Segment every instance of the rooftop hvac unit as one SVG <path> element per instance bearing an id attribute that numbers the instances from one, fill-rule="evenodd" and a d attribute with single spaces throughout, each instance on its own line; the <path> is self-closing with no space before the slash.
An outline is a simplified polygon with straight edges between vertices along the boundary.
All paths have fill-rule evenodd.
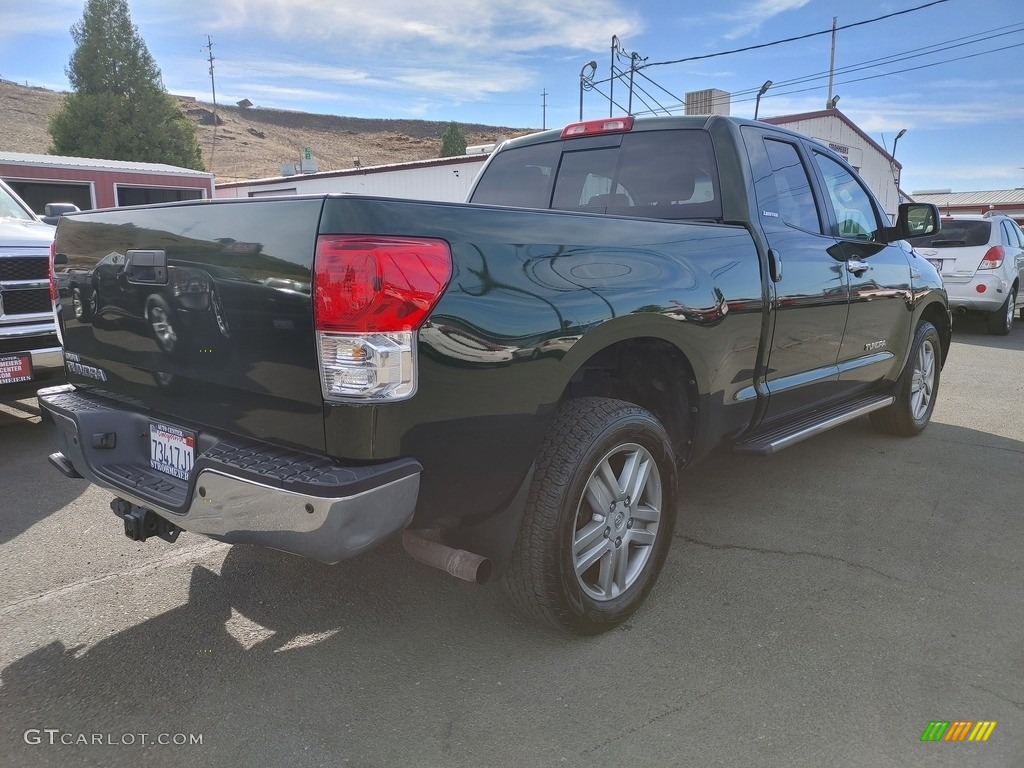
<path id="1" fill-rule="evenodd" d="M 717 89 L 707 89 L 702 91 L 689 92 L 685 94 L 685 115 L 717 115 L 730 116 L 731 94 Z"/>

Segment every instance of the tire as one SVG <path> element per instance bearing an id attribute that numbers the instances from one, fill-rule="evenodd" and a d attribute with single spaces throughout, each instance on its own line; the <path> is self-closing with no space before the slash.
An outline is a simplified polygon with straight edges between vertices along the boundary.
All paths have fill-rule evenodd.
<path id="1" fill-rule="evenodd" d="M 1004 336 L 1009 334 L 1012 328 L 1016 311 L 1016 297 L 1017 289 L 1013 288 L 1001 308 L 993 312 L 989 313 L 987 320 L 987 329 L 990 334 Z"/>
<path id="2" fill-rule="evenodd" d="M 540 450 L 522 526 L 503 580 L 506 592 L 521 613 L 542 623 L 580 634 L 596 634 L 615 627 L 637 610 L 654 584 L 667 556 L 673 533 L 676 510 L 676 462 L 671 442 L 661 423 L 645 409 L 626 402 L 602 398 L 583 398 L 569 401 L 560 408 Z"/>
<path id="3" fill-rule="evenodd" d="M 75 287 L 72 292 L 72 299 L 73 311 L 75 319 L 81 322 L 86 323 L 91 320 L 93 313 L 91 299 L 85 297 L 81 287 Z"/>
<path id="4" fill-rule="evenodd" d="M 918 326 L 906 365 L 900 377 L 895 401 L 890 407 L 870 413 L 871 423 L 879 430 L 886 433 L 903 436 L 914 436 L 920 434 L 930 421 L 939 387 L 942 351 L 938 332 L 930 322 L 922 321 Z"/>
<path id="5" fill-rule="evenodd" d="M 218 293 L 215 290 L 211 292 L 211 311 L 213 318 L 213 322 L 221 337 L 225 339 L 230 338 L 230 329 L 225 312 Z"/>
<path id="6" fill-rule="evenodd" d="M 146 306 L 146 317 L 158 346 L 165 353 L 169 355 L 174 353 L 178 346 L 178 333 L 174 326 L 174 314 L 167 302 L 160 295 L 151 295 L 148 300 Z"/>

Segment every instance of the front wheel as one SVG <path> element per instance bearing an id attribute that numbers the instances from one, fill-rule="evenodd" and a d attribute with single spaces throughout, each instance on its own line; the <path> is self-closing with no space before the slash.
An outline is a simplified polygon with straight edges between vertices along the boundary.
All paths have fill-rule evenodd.
<path id="1" fill-rule="evenodd" d="M 676 462 L 671 442 L 661 423 L 645 409 L 626 402 L 602 398 L 581 398 L 562 405 L 541 447 L 522 527 L 503 580 L 506 591 L 521 613 L 564 630 L 594 635 L 617 625 L 638 609 L 652 587 L 667 555 L 674 529 L 676 500 Z"/>
<path id="2" fill-rule="evenodd" d="M 895 402 L 890 406 L 870 414 L 871 423 L 880 431 L 903 436 L 914 436 L 923 431 L 929 422 L 934 408 L 940 378 L 942 350 L 938 332 L 930 322 L 922 321 L 917 329 L 907 362 L 899 381 Z"/>
<path id="3" fill-rule="evenodd" d="M 81 322 L 89 322 L 93 314 L 92 298 L 87 297 L 81 287 L 75 287 L 72 292 L 72 302 L 74 317 Z"/>
<path id="4" fill-rule="evenodd" d="M 989 314 L 987 321 L 987 328 L 989 333 L 995 335 L 1008 335 L 1012 328 L 1015 317 L 1016 309 L 1016 289 L 1012 289 L 1003 306 L 999 309 Z"/>
<path id="5" fill-rule="evenodd" d="M 179 339 L 174 322 L 174 314 L 167 302 L 159 295 L 154 294 L 147 300 L 146 316 L 160 350 L 169 355 L 175 353 Z"/>

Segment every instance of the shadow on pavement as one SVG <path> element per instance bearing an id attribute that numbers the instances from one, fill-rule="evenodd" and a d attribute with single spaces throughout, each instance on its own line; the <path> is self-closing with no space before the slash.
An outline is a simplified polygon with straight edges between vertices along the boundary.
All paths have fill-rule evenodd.
<path id="1" fill-rule="evenodd" d="M 1008 335 L 1004 336 L 989 334 L 987 330 L 985 318 L 978 315 L 972 315 L 960 316 L 954 315 L 953 336 L 953 341 L 978 346 L 1006 349 L 1024 349 L 1024 319 L 1017 317 Z"/>
<path id="2" fill-rule="evenodd" d="M 893 694 L 893 675 L 907 675 L 927 629 L 929 658 L 969 658 L 979 637 L 991 633 L 986 657 L 997 666 L 1020 636 L 980 625 L 965 628 L 959 589 L 977 605 L 1013 604 L 1012 563 L 1020 551 L 1022 523 L 993 497 L 978 497 L 970 477 L 1001 455 L 1020 464 L 1024 443 L 936 422 L 916 441 L 878 436 L 861 420 L 765 461 L 719 453 L 684 480 L 684 506 L 667 575 L 639 617 L 609 637 L 576 641 L 518 624 L 495 589 L 471 586 L 409 561 L 396 543 L 334 567 L 239 545 L 228 551 L 219 573 L 193 564 L 186 602 L 83 649 L 52 642 L 9 664 L 0 674 L 0 718 L 11 765 L 89 765 L 266 764 L 357 765 L 434 764 L 452 749 L 453 727 L 480 751 L 488 745 L 488 732 L 464 733 L 475 713 L 507 710 L 537 727 L 562 721 L 577 743 L 604 729 L 595 713 L 642 708 L 655 693 L 667 713 L 648 712 L 649 726 L 685 707 L 695 718 L 703 706 L 697 700 L 725 688 L 729 717 L 763 717 L 742 710 L 744 691 L 772 700 L 786 684 L 796 698 L 844 690 L 855 680 L 858 697 L 878 704 L 871 717 L 887 718 L 921 693 L 901 679 L 907 693 Z M 205 733 L 202 748 L 31 746 L 23 741 L 24 730 L 48 728 L 74 734 Z M 829 633 L 797 654 L 768 655 L 766 626 L 781 634 L 780 649 L 804 635 L 803 623 Z M 159 585 L 142 580 L 104 585 L 115 613 L 124 593 L 144 601 Z M 842 734 L 849 713 L 839 708 L 802 711 L 825 733 Z M 966 662 L 946 673 L 954 691 L 982 679 Z M 753 574 L 724 593 L 721 568 Z M 834 736 L 819 745 L 821 755 L 841 753 L 847 736 Z M 962 477 L 952 477 L 940 459 L 954 446 Z M 535 760 L 556 759 L 527 737 L 517 733 Z M 1005 668 L 1002 688 L 1020 690 L 1019 669 Z M 395 751 L 401 743 L 423 750 L 423 763 Z M 850 668 L 836 666 L 836 640 L 841 635 Z M 603 693 L 600 680 L 619 674 L 619 688 Z M 975 508 L 965 515 L 958 493 L 973 495 Z M 617 642 L 626 652 L 606 658 L 602 650 Z M 715 640 L 716 625 L 729 627 L 729 641 Z M 781 676 L 794 663 L 802 677 Z M 729 550 L 741 550 L 742 560 L 726 560 Z M 931 665 L 919 673 L 934 681 Z M 911 636 L 893 633 L 906 625 Z"/>
<path id="3" fill-rule="evenodd" d="M 48 463 L 47 456 L 53 451 L 45 430 L 38 417 L 38 408 L 33 400 L 0 403 L 0 511 L 0 546 L 47 517 L 62 509 L 85 492 L 89 485 L 85 481 L 66 478 Z"/>

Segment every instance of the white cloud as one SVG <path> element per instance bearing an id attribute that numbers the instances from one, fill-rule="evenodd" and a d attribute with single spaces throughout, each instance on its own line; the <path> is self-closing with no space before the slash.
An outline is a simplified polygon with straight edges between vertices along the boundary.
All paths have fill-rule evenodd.
<path id="1" fill-rule="evenodd" d="M 231 86 L 235 92 L 249 94 L 245 97 L 257 103 L 262 100 L 280 100 L 302 102 L 312 99 L 317 100 L 337 100 L 343 97 L 336 91 L 277 86 L 253 82 L 251 83 L 238 83 Z"/>
<path id="2" fill-rule="evenodd" d="M 335 55 L 343 50 L 381 56 L 380 46 L 387 52 L 417 58 L 426 52 L 423 46 L 434 47 L 433 54 L 441 58 L 485 52 L 489 55 L 537 50 L 549 47 L 582 49 L 605 48 L 612 34 L 638 34 L 642 27 L 638 13 L 620 9 L 624 4 L 615 0 L 381 0 L 371 3 L 339 2 L 332 0 L 223 0 L 217 3 L 184 0 L 176 10 L 182 17 L 190 16 L 194 25 L 210 24 L 223 31 L 245 28 L 257 30 L 289 45 L 328 44 L 336 46 Z"/>
<path id="3" fill-rule="evenodd" d="M 812 0 L 756 0 L 730 12 L 728 15 L 720 14 L 719 18 L 730 20 L 741 19 L 738 25 L 725 34 L 726 39 L 736 39 L 758 31 L 762 24 L 774 17 L 790 11 L 798 10 L 808 4 Z"/>
<path id="4" fill-rule="evenodd" d="M 472 102 L 534 86 L 541 76 L 540 61 L 554 52 L 567 57 L 606 49 L 613 35 L 639 35 L 642 30 L 641 16 L 623 0 L 377 0 L 371 3 L 331 0 L 182 0 L 176 5 L 137 11 L 152 26 L 178 26 L 186 24 L 214 35 L 217 72 L 227 88 L 242 89 L 239 80 L 259 80 L 283 90 L 282 95 L 316 84 L 336 85 L 350 92 L 368 88 L 415 95 L 427 104 L 433 100 Z"/>
<path id="5" fill-rule="evenodd" d="M 14 37 L 23 38 L 29 36 L 68 33 L 72 24 L 81 18 L 84 2 L 80 0 L 52 0 L 52 2 L 26 4 L 22 7 L 9 8 L 5 2 L 0 9 L 0 39 Z"/>
<path id="6" fill-rule="evenodd" d="M 979 186 L 991 189 L 1007 188 L 1020 185 L 1022 172 L 1010 163 L 986 165 L 974 163 L 959 165 L 945 163 L 938 164 L 916 164 L 913 168 L 914 178 L 935 179 L 944 180 L 935 188 L 975 188 Z M 934 188 L 930 185 L 914 185 L 914 189 Z"/>

